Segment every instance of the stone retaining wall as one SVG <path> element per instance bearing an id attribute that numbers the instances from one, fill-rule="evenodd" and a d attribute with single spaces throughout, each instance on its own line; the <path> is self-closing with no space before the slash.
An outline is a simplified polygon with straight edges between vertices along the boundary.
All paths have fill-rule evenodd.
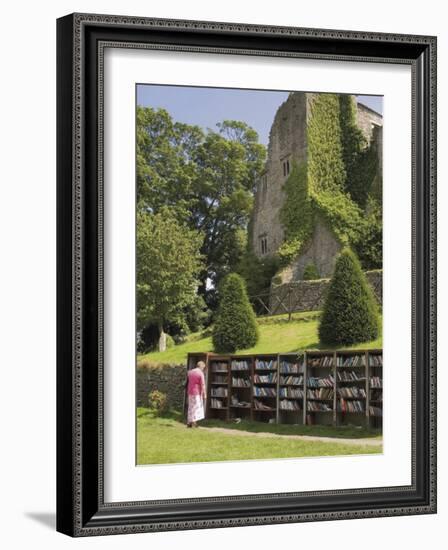
<path id="1" fill-rule="evenodd" d="M 170 408 L 181 410 L 183 406 L 184 392 L 184 384 L 186 379 L 187 365 L 173 365 L 169 364 L 157 365 L 152 365 L 142 361 L 137 365 L 136 380 L 136 394 L 137 406 L 145 407 L 149 407 L 148 394 L 154 390 L 158 390 L 166 394 L 168 399 L 168 404 Z"/>
<path id="2" fill-rule="evenodd" d="M 319 310 L 323 307 L 325 296 L 325 292 L 331 279 L 320 279 L 311 281 L 298 281 L 271 287 L 270 298 L 270 309 L 272 315 L 284 313 L 289 311 L 293 312 Z M 366 271 L 365 273 L 367 278 L 373 289 L 379 304 L 382 305 L 382 270 Z"/>

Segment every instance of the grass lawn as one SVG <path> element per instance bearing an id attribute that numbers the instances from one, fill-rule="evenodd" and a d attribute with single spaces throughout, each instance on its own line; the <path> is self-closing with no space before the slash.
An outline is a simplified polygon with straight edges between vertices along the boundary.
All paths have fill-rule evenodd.
<path id="1" fill-rule="evenodd" d="M 285 353 L 308 349 L 321 349 L 318 337 L 319 312 L 303 312 L 294 314 L 290 323 L 286 315 L 258 318 L 260 333 L 259 341 L 255 347 L 238 351 L 245 354 L 276 353 Z M 211 336 L 207 333 L 196 333 L 189 336 L 188 341 L 163 352 L 154 352 L 139 356 L 138 360 L 146 360 L 152 363 L 186 364 L 187 353 L 198 352 L 213 352 L 213 346 Z M 343 349 L 363 349 L 382 348 L 382 337 L 380 333 L 380 337 L 373 341 L 347 347 Z"/>
<path id="2" fill-rule="evenodd" d="M 201 428 L 195 429 L 189 429 L 181 422 L 178 414 L 162 417 L 155 417 L 150 410 L 139 408 L 137 412 L 137 465 L 150 464 L 179 463 L 255 459 L 290 458 L 320 456 L 367 454 L 382 453 L 381 446 L 358 445 L 334 442 L 306 441 L 277 437 L 247 436 L 235 435 L 212 432 Z"/>

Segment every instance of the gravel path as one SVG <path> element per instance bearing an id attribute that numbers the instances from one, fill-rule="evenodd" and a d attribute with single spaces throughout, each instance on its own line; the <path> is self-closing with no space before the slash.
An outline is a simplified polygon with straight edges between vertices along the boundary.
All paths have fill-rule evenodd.
<path id="1" fill-rule="evenodd" d="M 383 442 L 382 439 L 361 438 L 357 439 L 347 438 L 341 438 L 317 436 L 299 435 L 290 435 L 278 434 L 267 432 L 252 432 L 235 429 L 222 428 L 218 427 L 200 427 L 199 429 L 204 430 L 232 435 L 249 436 L 254 437 L 269 437 L 280 438 L 295 439 L 305 441 L 319 441 L 329 443 L 334 443 L 349 444 L 361 446 L 363 445 L 374 446 L 382 446 Z"/>

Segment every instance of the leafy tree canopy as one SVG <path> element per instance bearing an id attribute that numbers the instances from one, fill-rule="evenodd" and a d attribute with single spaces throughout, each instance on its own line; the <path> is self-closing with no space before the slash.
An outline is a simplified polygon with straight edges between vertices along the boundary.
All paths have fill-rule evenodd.
<path id="1" fill-rule="evenodd" d="M 253 203 L 253 192 L 257 176 L 262 169 L 265 158 L 265 147 L 258 143 L 258 134 L 243 122 L 227 120 L 217 124 L 217 131 L 204 132 L 201 128 L 173 121 L 167 111 L 160 109 L 156 110 L 148 107 L 137 107 L 137 163 L 138 209 L 155 213 L 168 206 L 174 211 L 176 218 L 202 234 L 201 254 L 205 257 L 200 277 L 201 284 L 199 290 L 205 296 L 208 303 L 213 304 L 216 298 L 216 288 L 222 276 L 233 270 L 242 257 L 246 244 L 244 235 Z"/>
<path id="2" fill-rule="evenodd" d="M 157 324 L 162 333 L 166 322 L 177 323 L 183 322 L 187 309 L 195 304 L 197 294 L 198 278 L 201 268 L 202 258 L 200 252 L 203 237 L 196 231 L 188 228 L 183 224 L 178 222 L 173 211 L 166 208 L 155 214 L 147 212 L 137 212 L 137 322 L 139 330 L 151 324 Z"/>

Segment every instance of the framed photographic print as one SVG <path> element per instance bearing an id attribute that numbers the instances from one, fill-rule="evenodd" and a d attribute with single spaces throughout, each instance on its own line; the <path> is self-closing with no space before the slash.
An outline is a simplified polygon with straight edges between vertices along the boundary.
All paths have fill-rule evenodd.
<path id="1" fill-rule="evenodd" d="M 84 14 L 72 14 L 57 21 L 58 59 L 58 359 L 57 530 L 72 536 L 80 536 L 436 513 L 436 37 Z"/>

